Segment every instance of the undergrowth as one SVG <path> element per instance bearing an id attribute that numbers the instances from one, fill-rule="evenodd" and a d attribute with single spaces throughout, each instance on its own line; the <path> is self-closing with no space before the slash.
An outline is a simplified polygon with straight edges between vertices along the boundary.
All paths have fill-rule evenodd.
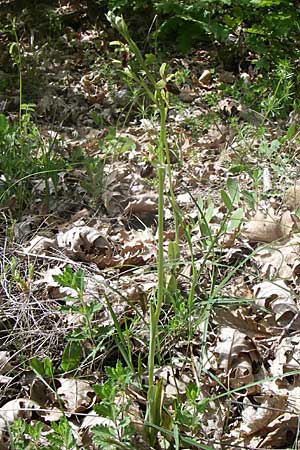
<path id="1" fill-rule="evenodd" d="M 236 298 L 226 290 L 245 271 L 256 250 L 248 246 L 244 253 L 227 251 L 238 237 L 247 214 L 253 214 L 260 200 L 265 165 L 270 166 L 276 176 L 281 177 L 284 167 L 295 158 L 295 143 L 300 143 L 296 123 L 289 124 L 274 140 L 265 136 L 271 123 L 286 116 L 295 106 L 294 93 L 297 87 L 293 65 L 281 55 L 281 43 L 278 49 L 277 67 L 270 70 L 270 80 L 261 79 L 256 85 L 245 85 L 239 82 L 222 90 L 258 110 L 262 119 L 259 129 L 219 117 L 213 109 L 218 104 L 219 94 L 206 94 L 204 101 L 214 111 L 198 119 L 191 116 L 184 122 L 196 139 L 213 124 L 224 122 L 236 132 L 227 164 L 228 175 L 226 183 L 218 188 L 218 199 L 209 194 L 195 196 L 182 181 L 183 189 L 195 212 L 193 216 L 185 213 L 176 200 L 174 174 L 178 167 L 172 160 L 169 142 L 168 115 L 173 106 L 169 83 L 175 82 L 181 88 L 189 77 L 188 71 L 172 73 L 165 62 L 159 63 L 160 58 L 144 56 L 132 37 L 123 18 L 109 12 L 108 19 L 124 40 L 111 42 L 116 48 L 114 55 L 122 56 L 116 61 L 124 79 L 145 118 L 150 110 L 154 121 L 158 119 L 158 132 L 149 159 L 156 176 L 152 184 L 157 191 L 158 204 L 155 225 L 157 252 L 156 262 L 141 271 L 155 276 L 155 282 L 150 294 L 135 304 L 110 284 L 95 294 L 89 293 L 87 265 L 64 259 L 60 275 L 53 275 L 56 288 L 63 288 L 67 294 L 44 305 L 34 298 L 37 275 L 32 265 L 25 273 L 18 269 L 16 259 L 7 256 L 8 248 L 4 242 L 1 282 L 7 298 L 3 340 L 15 354 L 21 353 L 21 366 L 39 379 L 47 394 L 55 406 L 61 418 L 46 425 L 37 419 L 30 426 L 26 419 L 19 418 L 6 424 L 12 449 L 79 449 L 73 422 L 65 411 L 63 395 L 59 391 L 64 380 L 89 377 L 93 380 L 94 403 L 88 407 L 99 420 L 92 428 L 89 448 L 132 450 L 138 448 L 160 449 L 200 448 L 208 450 L 214 448 L 201 430 L 201 415 L 215 405 L 216 400 L 238 398 L 236 394 L 260 383 L 255 381 L 242 386 L 230 387 L 224 378 L 207 367 L 209 348 L 217 338 L 212 319 L 219 309 L 230 310 L 241 304 L 251 306 L 252 298 Z M 19 103 L 18 120 L 12 121 L 0 113 L 0 206 L 7 226 L 9 213 L 15 219 L 28 211 L 45 210 L 48 214 L 56 212 L 52 200 L 60 197 L 60 176 L 79 168 L 85 174 L 78 183 L 88 198 L 85 203 L 95 215 L 105 209 L 99 204 L 104 187 L 105 163 L 113 163 L 136 150 L 136 143 L 126 135 L 120 137 L 113 126 L 99 143 L 100 158 L 91 158 L 80 148 L 77 155 L 67 157 L 58 152 L 58 137 L 45 143 L 33 118 L 34 105 L 22 103 L 23 73 L 20 46 L 17 34 L 13 32 L 14 40 L 11 53 L 19 73 Z M 275 20 L 277 2 L 271 2 L 268 20 L 265 25 L 259 21 L 251 26 L 247 22 L 266 7 L 266 2 L 258 1 L 250 12 L 246 2 L 232 9 L 228 2 L 209 2 L 211 9 L 203 2 L 184 3 L 173 2 L 149 2 L 150 7 L 165 18 L 156 32 L 160 37 L 176 28 L 178 43 L 182 50 L 189 48 L 199 31 L 207 38 L 212 35 L 223 42 L 233 30 L 245 39 L 253 51 L 262 51 L 269 39 L 274 38 L 274 22 L 285 32 L 294 32 L 295 13 L 288 7 L 285 18 Z M 45 350 L 46 337 L 38 349 L 33 335 L 22 338 L 23 329 L 28 325 L 37 334 L 40 326 L 45 333 L 57 321 L 62 329 L 69 319 L 70 323 L 53 342 L 57 347 L 50 357 L 50 346 Z M 112 296 L 124 301 L 131 311 L 126 310 L 120 318 L 115 311 Z M 128 1 L 109 1 L 109 5 L 117 11 L 128 7 Z M 165 379 L 174 381 L 172 395 L 167 400 Z M 179 377 L 187 370 L 192 374 L 183 389 Z M 21 299 L 24 313 L 20 313 L 16 322 L 13 313 Z M 58 252 L 44 255 L 54 262 L 62 263 Z M 133 263 L 116 270 L 134 272 L 138 267 Z M 202 385 L 205 376 L 210 380 L 211 391 Z M 107 271 L 112 280 L 114 266 L 108 266 Z M 166 218 L 166 205 L 170 205 L 171 217 Z M 167 226 L 172 229 L 171 237 L 166 237 Z M 270 64 L 262 59 L 257 67 Z M 103 324 L 103 308 L 108 313 Z M 284 374 L 283 378 L 294 375 L 292 371 Z M 166 378 L 161 372 L 167 367 Z M 73 415 L 81 415 L 80 408 Z M 178 166 L 185 168 L 180 160 Z M 137 10 L 141 5 L 135 2 Z"/>

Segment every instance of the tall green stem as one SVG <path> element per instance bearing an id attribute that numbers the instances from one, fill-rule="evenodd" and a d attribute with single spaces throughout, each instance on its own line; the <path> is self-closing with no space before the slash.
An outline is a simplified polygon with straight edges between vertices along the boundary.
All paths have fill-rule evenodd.
<path id="1" fill-rule="evenodd" d="M 149 394 L 152 389 L 154 377 L 154 364 L 156 349 L 156 342 L 158 322 L 164 297 L 165 284 L 164 263 L 164 255 L 163 248 L 164 240 L 163 236 L 164 226 L 164 193 L 165 171 L 164 143 L 166 139 L 166 121 L 167 109 L 164 104 L 160 104 L 160 136 L 158 150 L 158 161 L 159 165 L 158 170 L 159 192 L 158 199 L 158 245 L 157 262 L 158 284 L 156 299 L 156 306 L 152 302 L 150 306 L 150 344 L 148 360 L 149 380 Z"/>
<path id="2" fill-rule="evenodd" d="M 152 74 L 149 70 L 143 56 L 135 43 L 131 38 L 126 25 L 122 17 L 115 16 L 113 13 L 108 13 L 107 17 L 111 23 L 120 33 L 126 41 L 131 52 L 134 53 L 138 62 L 142 72 L 134 72 L 130 66 L 124 72 L 140 86 L 160 113 L 160 131 L 157 149 L 158 175 L 158 239 L 157 262 L 158 288 L 155 295 L 152 299 L 149 306 L 150 324 L 150 339 L 148 361 L 148 375 L 149 381 L 148 386 L 147 419 L 149 423 L 159 427 L 161 423 L 161 414 L 163 398 L 163 385 L 161 380 L 156 384 L 154 384 L 154 375 L 155 357 L 157 349 L 157 343 L 158 325 L 161 311 L 164 300 L 166 288 L 164 256 L 164 202 L 166 166 L 168 172 L 169 188 L 172 206 L 175 214 L 175 199 L 172 188 L 170 157 L 167 145 L 166 126 L 166 122 L 168 110 L 168 94 L 165 88 L 167 79 L 164 73 L 165 65 L 162 65 L 160 71 L 161 79 L 157 82 Z M 154 427 L 149 429 L 149 439 L 150 445 L 155 445 L 157 431 Z M 178 244 L 178 234 L 176 234 L 176 240 Z M 178 226 L 176 226 L 176 233 L 178 233 Z"/>

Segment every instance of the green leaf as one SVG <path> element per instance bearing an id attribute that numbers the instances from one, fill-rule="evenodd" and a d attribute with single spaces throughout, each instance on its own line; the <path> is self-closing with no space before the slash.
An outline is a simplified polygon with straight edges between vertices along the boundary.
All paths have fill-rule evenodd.
<path id="1" fill-rule="evenodd" d="M 227 187 L 232 203 L 233 204 L 237 203 L 240 199 L 240 190 L 239 185 L 236 180 L 232 178 L 228 178 L 227 183 Z"/>
<path id="2" fill-rule="evenodd" d="M 9 124 L 4 114 L 0 114 L 0 133 L 2 134 L 6 134 L 9 128 Z"/>
<path id="3" fill-rule="evenodd" d="M 206 409 L 210 401 L 210 399 L 208 398 L 203 398 L 197 405 L 197 409 L 198 413 L 203 413 Z"/>
<path id="4" fill-rule="evenodd" d="M 159 90 L 164 89 L 166 85 L 166 84 L 165 80 L 162 79 L 160 80 L 156 83 L 156 88 Z"/>
<path id="5" fill-rule="evenodd" d="M 59 283 L 59 285 L 63 287 L 67 287 L 75 289 L 78 293 L 82 294 L 84 290 L 84 274 L 83 270 L 80 269 L 75 272 L 73 272 L 72 268 L 68 266 L 66 266 L 63 273 L 59 275 L 54 275 L 53 277 L 55 281 Z"/>
<path id="6" fill-rule="evenodd" d="M 295 135 L 297 131 L 296 123 L 295 122 L 291 124 L 287 131 L 286 135 L 286 139 L 288 140 L 292 139 Z"/>
<path id="7" fill-rule="evenodd" d="M 93 385 L 93 388 L 97 396 L 101 398 L 103 400 L 107 400 L 111 402 L 113 402 L 114 399 L 116 394 L 116 383 L 113 383 L 112 380 L 108 380 L 108 381 L 101 385 Z"/>
<path id="8" fill-rule="evenodd" d="M 160 426 L 162 417 L 162 408 L 164 392 L 163 379 L 161 378 L 155 385 L 151 386 L 151 388 L 148 392 L 149 422 L 154 425 Z M 157 433 L 155 429 L 151 428 L 150 431 L 150 444 L 153 445 L 156 439 L 156 435 Z"/>
<path id="9" fill-rule="evenodd" d="M 199 390 L 195 382 L 189 382 L 186 387 L 186 392 L 187 400 L 192 401 L 194 402 L 197 398 L 199 394 Z"/>
<path id="10" fill-rule="evenodd" d="M 242 190 L 242 194 L 245 201 L 247 205 L 250 209 L 255 209 L 256 204 L 257 200 L 257 197 L 255 193 L 246 190 Z"/>
<path id="11" fill-rule="evenodd" d="M 242 208 L 237 208 L 232 214 L 230 218 L 230 220 L 228 224 L 227 231 L 230 231 L 239 227 L 241 223 L 244 216 L 244 209 Z"/>
<path id="12" fill-rule="evenodd" d="M 163 80 L 165 77 L 165 72 L 167 64 L 165 63 L 163 63 L 160 67 L 159 71 L 160 75 L 160 76 Z"/>
<path id="13" fill-rule="evenodd" d="M 201 233 L 202 236 L 207 237 L 212 235 L 212 233 L 210 229 L 208 224 L 206 222 L 202 221 L 201 221 L 199 225 Z"/>
<path id="14" fill-rule="evenodd" d="M 46 377 L 45 371 L 44 368 L 44 364 L 39 360 L 35 357 L 34 357 L 30 360 L 29 365 L 34 372 L 35 372 L 38 377 L 44 380 Z"/>
<path id="15" fill-rule="evenodd" d="M 168 245 L 168 259 L 171 264 L 173 264 L 179 261 L 180 257 L 180 251 L 178 243 L 175 241 L 170 241 Z"/>
<path id="16" fill-rule="evenodd" d="M 221 198 L 224 204 L 228 210 L 231 210 L 233 206 L 230 196 L 229 196 L 222 188 L 220 192 L 221 194 Z"/>
<path id="17" fill-rule="evenodd" d="M 52 378 L 54 374 L 53 368 L 53 364 L 51 359 L 49 357 L 45 357 L 43 362 L 45 375 L 50 378 Z"/>
<path id="18" fill-rule="evenodd" d="M 118 439 L 116 431 L 111 427 L 110 427 L 103 425 L 96 425 L 92 428 L 92 432 L 93 434 L 92 439 L 94 444 L 101 449 L 110 450 L 114 450 L 117 448 L 115 444 L 115 443 Z"/>
<path id="19" fill-rule="evenodd" d="M 208 224 L 209 224 L 214 214 L 215 209 L 214 204 L 210 203 L 212 204 L 209 204 L 205 212 L 205 219 Z"/>
<path id="20" fill-rule="evenodd" d="M 112 419 L 114 416 L 114 408 L 115 408 L 113 403 L 110 404 L 102 402 L 94 405 L 94 410 L 99 416 Z"/>
<path id="21" fill-rule="evenodd" d="M 79 365 L 82 357 L 82 349 L 81 344 L 77 341 L 69 341 L 65 347 L 64 350 L 62 357 L 62 360 L 60 365 L 61 369 L 65 372 L 76 369 Z"/>

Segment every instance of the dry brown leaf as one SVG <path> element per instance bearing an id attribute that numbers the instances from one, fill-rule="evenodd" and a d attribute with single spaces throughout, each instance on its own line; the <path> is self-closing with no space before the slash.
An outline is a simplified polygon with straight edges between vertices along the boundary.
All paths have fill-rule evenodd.
<path id="1" fill-rule="evenodd" d="M 208 86 L 211 83 L 212 77 L 211 71 L 206 69 L 206 71 L 205 69 L 199 78 L 199 81 L 200 85 Z"/>
<path id="2" fill-rule="evenodd" d="M 57 243 L 59 248 L 62 249 L 67 256 L 73 258 L 79 258 L 85 260 L 89 260 L 88 256 L 91 254 L 94 255 L 104 254 L 105 255 L 109 254 L 110 250 L 110 245 L 107 239 L 99 232 L 95 229 L 91 227 L 85 226 L 80 227 L 74 227 L 67 231 L 63 233 L 58 233 L 57 238 Z"/>
<path id="3" fill-rule="evenodd" d="M 29 254 L 33 253 L 39 255 L 46 255 L 52 252 L 53 254 L 53 249 L 57 248 L 57 244 L 55 238 L 52 239 L 41 236 L 38 235 L 30 241 L 29 245 L 24 249 L 24 254 Z"/>
<path id="4" fill-rule="evenodd" d="M 294 415 L 287 413 L 280 416 L 274 420 L 265 427 L 264 432 L 267 436 L 260 444 L 257 448 L 268 448 L 272 449 L 275 448 L 279 449 L 290 448 L 295 445 L 295 440 L 298 434 L 299 428 L 299 419 L 298 415 Z"/>
<path id="5" fill-rule="evenodd" d="M 216 309 L 214 318 L 220 325 L 232 328 L 238 330 L 243 333 L 250 337 L 261 336 L 265 336 L 269 334 L 263 325 L 256 322 L 253 318 L 244 316 L 241 310 L 231 311 L 228 309 Z"/>
<path id="6" fill-rule="evenodd" d="M 230 387 L 234 389 L 248 384 L 254 381 L 252 363 L 251 359 L 248 354 L 243 353 L 239 356 L 238 360 L 233 363 L 230 375 Z M 249 387 L 246 391 L 250 392 Z"/>
<path id="7" fill-rule="evenodd" d="M 277 280 L 273 282 L 265 281 L 254 286 L 254 293 L 256 297 L 255 304 L 261 307 L 266 308 L 271 310 L 275 317 L 276 323 L 281 327 L 287 327 L 293 320 L 293 329 L 297 329 L 300 324 L 300 320 L 296 321 L 294 320 L 299 311 L 296 303 L 292 297 L 291 292 L 286 283 L 282 280 Z"/>
<path id="8" fill-rule="evenodd" d="M 300 336 L 285 337 L 280 344 L 276 346 L 274 360 L 270 362 L 270 370 L 271 374 L 275 376 L 279 376 L 290 371 L 299 370 L 300 368 Z M 283 385 L 286 385 L 287 381 L 286 379 L 282 379 Z"/>
<path id="9" fill-rule="evenodd" d="M 225 71 L 225 70 L 221 72 L 220 71 L 218 79 L 220 83 L 231 84 L 235 82 L 236 81 L 236 77 L 233 72 Z"/>
<path id="10" fill-rule="evenodd" d="M 285 193 L 283 197 L 283 202 L 285 206 L 294 211 L 295 210 L 300 207 L 300 181 L 297 181 L 295 185 L 290 187 Z"/>
<path id="11" fill-rule="evenodd" d="M 63 402 L 66 410 L 71 413 L 83 412 L 90 408 L 95 400 L 95 394 L 89 382 L 83 380 L 69 379 L 64 379 L 60 378 L 58 380 L 61 386 L 57 389 L 57 393 Z"/>
<path id="12" fill-rule="evenodd" d="M 219 340 L 213 352 L 217 355 L 219 369 L 225 370 L 219 374 L 222 375 L 229 376 L 230 386 L 233 387 L 239 387 L 254 381 L 254 377 L 252 369 L 254 364 L 256 368 L 261 364 L 261 358 L 255 345 L 251 338 L 235 329 L 227 327 L 221 327 Z"/>
<path id="13" fill-rule="evenodd" d="M 275 244 L 271 247 L 267 247 L 258 249 L 253 259 L 260 265 L 262 275 L 271 278 L 277 277 L 282 279 L 291 280 L 293 277 L 293 269 L 300 262 L 300 242 L 299 237 L 296 235 L 280 244 Z"/>
<path id="14" fill-rule="evenodd" d="M 280 224 L 280 218 L 276 217 L 273 208 L 269 208 L 266 214 L 262 211 L 258 211 L 252 219 L 247 223 L 243 233 L 250 241 L 257 242 L 272 242 L 277 240 L 283 237 L 283 231 Z"/>
<path id="15" fill-rule="evenodd" d="M 138 216 L 140 215 L 141 216 L 145 214 L 156 214 L 157 212 L 157 197 L 155 196 L 151 196 L 148 194 L 143 194 L 130 201 L 124 210 L 124 214 L 128 215 L 133 214 Z"/>
<path id="16" fill-rule="evenodd" d="M 37 411 L 41 408 L 37 403 L 25 398 L 19 398 L 10 401 L 4 404 L 0 409 L 0 432 L 6 429 L 8 423 L 11 423 L 15 420 L 20 417 L 25 419 L 26 418 L 28 419 L 32 417 L 33 411 Z"/>
<path id="17" fill-rule="evenodd" d="M 245 397 L 243 402 L 244 406 L 242 414 L 242 421 L 240 429 L 243 435 L 250 435 L 264 429 L 269 423 L 282 414 L 282 412 L 287 406 L 287 395 L 281 395 L 278 393 L 270 392 L 263 395 L 257 396 L 254 397 L 255 403 L 253 404 L 249 398 Z"/>
<path id="18" fill-rule="evenodd" d="M 48 422 L 55 422 L 60 420 L 60 418 L 64 416 L 64 414 L 59 408 L 55 407 L 50 409 L 45 412 L 41 413 L 41 418 L 42 416 L 44 420 Z"/>

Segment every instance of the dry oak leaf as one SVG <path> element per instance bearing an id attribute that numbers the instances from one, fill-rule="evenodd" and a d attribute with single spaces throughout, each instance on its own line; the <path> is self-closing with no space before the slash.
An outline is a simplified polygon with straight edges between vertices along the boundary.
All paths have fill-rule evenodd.
<path id="1" fill-rule="evenodd" d="M 133 214 L 139 216 L 137 215 L 152 214 L 156 214 L 157 212 L 157 198 L 156 196 L 152 196 L 148 194 L 142 194 L 135 199 L 131 200 L 128 204 L 124 210 L 124 214 L 127 215 Z"/>
<path id="2" fill-rule="evenodd" d="M 32 253 L 39 255 L 46 255 L 52 252 L 53 254 L 53 249 L 57 248 L 57 244 L 55 238 L 51 239 L 43 236 L 37 235 L 36 237 L 31 240 L 28 246 L 24 249 L 24 253 L 28 255 Z"/>
<path id="3" fill-rule="evenodd" d="M 83 380 L 71 379 L 66 379 L 60 378 L 58 380 L 61 386 L 57 389 L 57 393 L 63 402 L 65 407 L 68 412 L 72 413 L 83 412 L 90 408 L 94 402 L 96 398 L 94 391 L 91 386 L 89 382 Z"/>
<path id="4" fill-rule="evenodd" d="M 266 435 L 265 439 L 259 444 L 258 448 L 282 449 L 287 448 L 294 448 L 295 440 L 297 437 L 299 430 L 299 416 L 286 413 L 281 416 L 275 419 L 265 427 L 264 432 Z"/>
<path id="5" fill-rule="evenodd" d="M 242 422 L 240 428 L 243 435 L 250 435 L 264 429 L 268 424 L 282 414 L 282 412 L 287 406 L 287 395 L 282 395 L 273 392 L 269 392 L 262 395 L 254 396 L 255 403 L 253 404 L 251 400 L 246 396 L 243 401 L 244 407 L 242 413 Z"/>
<path id="6" fill-rule="evenodd" d="M 254 293 L 256 297 L 255 304 L 261 307 L 266 308 L 271 310 L 275 317 L 276 323 L 281 327 L 287 327 L 293 320 L 293 330 L 300 326 L 300 318 L 296 320 L 299 313 L 298 306 L 292 297 L 291 292 L 284 280 L 277 280 L 272 282 L 266 281 L 258 284 L 254 286 Z"/>
<path id="7" fill-rule="evenodd" d="M 283 339 L 281 343 L 276 347 L 275 356 L 274 360 L 270 362 L 270 371 L 272 375 L 280 377 L 280 375 L 284 374 L 291 371 L 300 370 L 300 336 L 294 336 L 292 337 L 288 337 Z M 280 384 L 284 385 L 289 382 L 283 378 Z M 298 382 L 298 388 L 299 386 L 299 380 Z"/>
<path id="8" fill-rule="evenodd" d="M 258 335 L 261 336 L 266 336 L 269 334 L 264 326 L 256 322 L 253 318 L 249 317 L 245 317 L 242 311 L 238 310 L 234 311 L 227 309 L 220 309 L 220 308 L 215 311 L 214 319 L 218 324 L 235 329 L 243 333 L 252 338 Z"/>
<path id="9" fill-rule="evenodd" d="M 66 255 L 73 258 L 78 257 L 86 260 L 89 254 L 96 254 L 96 255 L 109 253 L 110 249 L 110 245 L 108 241 L 100 232 L 93 228 L 88 226 L 84 226 L 80 227 L 74 227 L 64 233 L 60 232 L 57 236 L 57 241 L 58 247 L 62 249 Z"/>
<path id="10" fill-rule="evenodd" d="M 287 189 L 283 197 L 283 204 L 291 210 L 295 210 L 300 207 L 300 180 L 296 182 L 296 184 Z"/>
<path id="11" fill-rule="evenodd" d="M 266 214 L 262 211 L 258 211 L 255 215 L 246 225 L 243 231 L 243 235 L 251 241 L 256 242 L 272 242 L 284 237 L 282 228 L 280 224 L 280 218 L 276 217 L 275 213 L 273 208 L 269 208 Z"/>
<path id="12" fill-rule="evenodd" d="M 292 280 L 297 273 L 297 268 L 300 261 L 300 241 L 299 236 L 295 235 L 280 244 L 275 244 L 269 247 L 264 247 L 257 250 L 254 259 L 258 264 L 260 266 L 262 275 L 271 278 L 275 277 L 288 280 Z"/>
<path id="13" fill-rule="evenodd" d="M 261 358 L 257 349 L 252 339 L 245 334 L 239 331 L 229 327 L 221 327 L 219 341 L 215 347 L 214 352 L 217 356 L 219 368 L 224 370 L 227 377 L 229 374 L 230 387 L 239 387 L 254 381 L 253 367 L 258 368 L 261 363 Z M 254 391 L 256 390 L 254 386 Z"/>

